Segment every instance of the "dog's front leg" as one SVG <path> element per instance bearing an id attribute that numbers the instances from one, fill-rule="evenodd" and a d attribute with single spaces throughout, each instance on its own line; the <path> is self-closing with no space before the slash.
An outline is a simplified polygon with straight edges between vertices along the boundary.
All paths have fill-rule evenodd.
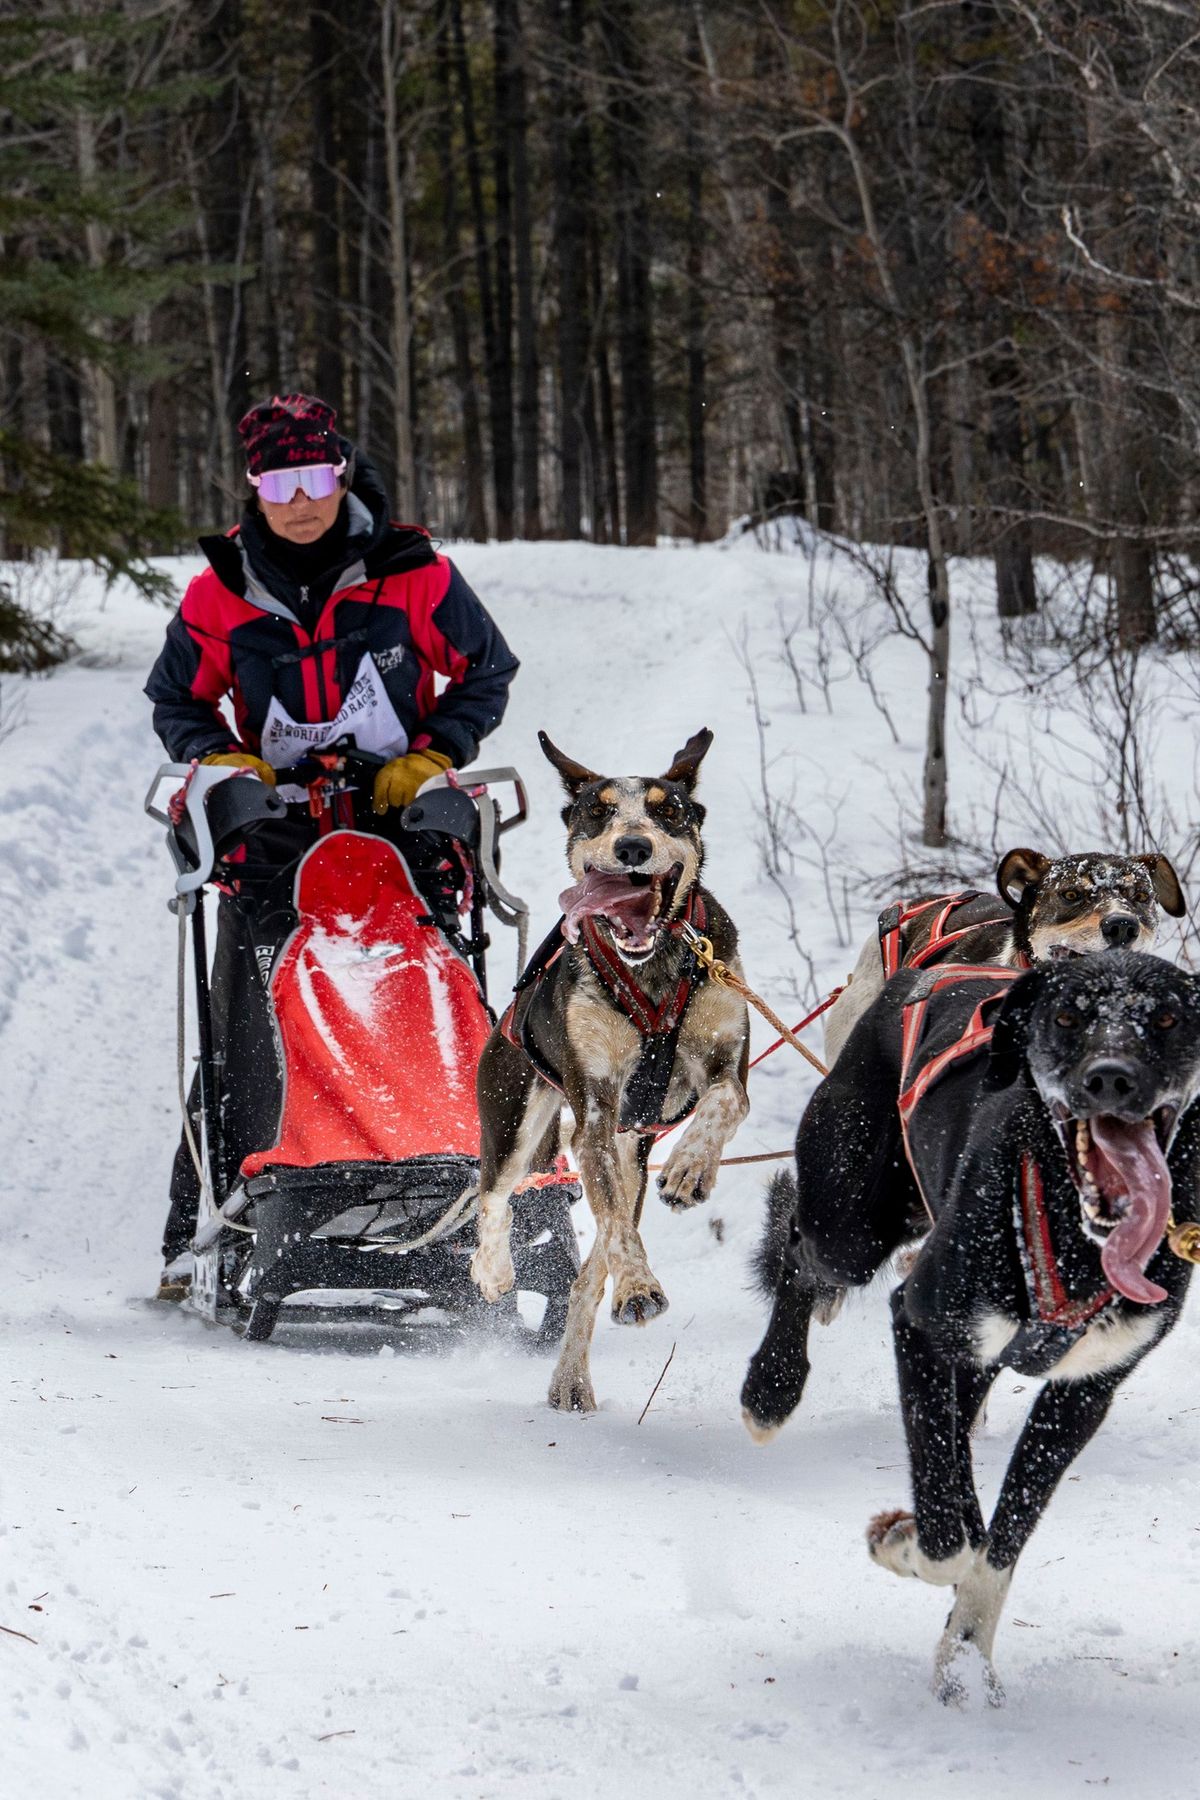
<path id="1" fill-rule="evenodd" d="M 658 1187 L 662 1200 L 674 1210 L 684 1210 L 708 1198 L 717 1180 L 722 1150 L 749 1110 L 745 1089 L 737 1075 L 732 1073 L 719 1080 L 702 1095 L 683 1136 L 658 1177 Z"/>
<path id="2" fill-rule="evenodd" d="M 702 1047 L 689 1056 L 686 1063 L 699 1100 L 683 1135 L 658 1178 L 659 1195 L 671 1209 L 682 1210 L 708 1198 L 717 1181 L 722 1150 L 748 1112 L 746 1089 L 749 1047 L 749 1025 L 746 1004 L 728 989 L 708 984 L 695 997 L 686 1020 L 686 1044 Z"/>
<path id="3" fill-rule="evenodd" d="M 1000 1569 L 991 1564 L 986 1547 L 977 1551 L 971 1566 L 957 1586 L 955 1600 L 935 1656 L 933 1683 L 934 1696 L 946 1705 L 963 1705 L 968 1697 L 968 1664 L 976 1658 L 985 1696 L 989 1705 L 999 1707 L 1005 1703 L 1005 1693 L 992 1661 L 994 1637 L 1011 1581 L 1012 1567 Z"/>
<path id="4" fill-rule="evenodd" d="M 613 1278 L 612 1311 L 615 1322 L 642 1325 L 667 1309 L 667 1298 L 650 1268 L 636 1222 L 637 1202 L 642 1182 L 636 1140 L 631 1136 L 619 1139 L 617 1131 L 619 1096 L 615 1083 L 608 1082 L 575 1092 L 568 1080 L 568 1099 L 577 1120 L 574 1148 L 607 1267 Z"/>
<path id="5" fill-rule="evenodd" d="M 723 1149 L 749 1110 L 746 1090 L 749 1050 L 749 1021 L 745 1002 L 727 988 L 707 982 L 694 997 L 680 1039 L 680 1057 L 699 1099 L 687 1127 L 657 1180 L 660 1196 L 673 1210 L 682 1210 L 707 1199 L 716 1183 Z M 672 1080 L 677 1082 L 682 1071 L 677 1068 Z"/>
<path id="6" fill-rule="evenodd" d="M 1035 1401 L 1005 1476 L 990 1527 L 987 1545 L 979 1549 L 969 1571 L 961 1581 L 935 1657 L 934 1692 L 944 1703 L 961 1704 L 966 1696 L 965 1669 L 973 1656 L 980 1659 L 986 1696 L 991 1705 L 1002 1705 L 1005 1696 L 992 1662 L 994 1637 L 1018 1557 L 1040 1519 L 1059 1480 L 1102 1423 L 1116 1389 L 1130 1369 L 1125 1369 L 1072 1382 L 1049 1383 Z"/>
<path id="7" fill-rule="evenodd" d="M 909 1455 L 914 1502 L 912 1514 L 902 1510 L 879 1514 L 868 1527 L 868 1547 L 873 1560 L 900 1576 L 912 1576 L 935 1585 L 951 1585 L 960 1581 L 971 1567 L 974 1552 L 965 1532 L 960 1480 L 956 1366 L 935 1351 L 923 1330 L 908 1317 L 903 1285 L 892 1296 L 893 1330 L 903 1418 Z"/>
<path id="8" fill-rule="evenodd" d="M 549 1388 L 549 1404 L 561 1410 L 592 1412 L 596 1404 L 590 1376 L 590 1344 L 606 1278 L 611 1269 L 614 1282 L 613 1313 L 620 1323 L 644 1323 L 666 1309 L 668 1302 L 648 1266 L 634 1217 L 644 1173 L 633 1138 L 617 1139 L 616 1091 L 608 1083 L 601 1093 L 574 1090 L 568 1082 L 568 1094 L 578 1121 L 572 1144 L 597 1230 L 593 1246 L 572 1286 L 561 1353 Z"/>
<path id="9" fill-rule="evenodd" d="M 590 1373 L 590 1347 L 595 1321 L 608 1272 L 601 1239 L 598 1232 L 591 1249 L 572 1285 L 568 1306 L 567 1320 L 558 1361 L 550 1385 L 548 1399 L 551 1406 L 559 1410 L 588 1413 L 597 1409 Z"/>
<path id="10" fill-rule="evenodd" d="M 612 1316 L 617 1323 L 643 1325 L 668 1309 L 668 1301 L 650 1266 L 634 1217 L 615 1145 L 588 1143 L 577 1146 L 584 1186 L 597 1221 L 597 1232 L 604 1245 L 605 1260 L 612 1277 Z"/>

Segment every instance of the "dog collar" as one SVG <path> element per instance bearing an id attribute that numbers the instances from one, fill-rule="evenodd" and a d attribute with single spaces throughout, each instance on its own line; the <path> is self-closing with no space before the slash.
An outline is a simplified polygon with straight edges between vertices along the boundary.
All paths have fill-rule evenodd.
<path id="1" fill-rule="evenodd" d="M 1027 1152 L 1021 1158 L 1014 1210 L 1014 1223 L 1032 1315 L 1038 1323 L 1077 1332 L 1115 1298 L 1114 1290 L 1107 1285 L 1089 1298 L 1075 1299 L 1068 1296 L 1063 1286 L 1054 1249 L 1045 1201 L 1044 1182 L 1040 1167 L 1031 1153 Z"/>

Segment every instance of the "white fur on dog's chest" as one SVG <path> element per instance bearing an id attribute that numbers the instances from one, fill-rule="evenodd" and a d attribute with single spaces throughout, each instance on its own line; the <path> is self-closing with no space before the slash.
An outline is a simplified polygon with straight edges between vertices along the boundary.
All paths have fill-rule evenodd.
<path id="1" fill-rule="evenodd" d="M 1162 1319 L 1151 1311 L 1136 1317 L 1107 1311 L 1093 1321 L 1058 1362 L 1042 1373 L 1046 1379 L 1077 1380 L 1120 1366 L 1153 1341 L 1162 1330 Z M 997 1311 L 987 1310 L 977 1315 L 973 1330 L 976 1356 L 982 1365 L 997 1361 L 1021 1328 L 1020 1322 Z"/>

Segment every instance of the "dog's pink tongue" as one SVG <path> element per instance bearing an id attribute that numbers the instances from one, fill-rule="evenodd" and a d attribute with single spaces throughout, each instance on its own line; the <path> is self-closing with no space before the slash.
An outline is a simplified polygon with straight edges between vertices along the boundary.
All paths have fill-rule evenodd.
<path id="1" fill-rule="evenodd" d="M 1145 1268 L 1167 1229 L 1171 1200 L 1171 1178 L 1151 1121 L 1129 1124 L 1110 1116 L 1096 1116 L 1087 1121 L 1099 1166 L 1096 1171 L 1101 1188 L 1108 1194 L 1128 1194 L 1130 1212 L 1113 1228 L 1100 1253 L 1106 1277 L 1119 1294 L 1138 1303 L 1153 1304 L 1165 1299 L 1167 1291 L 1146 1277 Z"/>
<path id="2" fill-rule="evenodd" d="M 577 883 L 559 896 L 559 903 L 564 915 L 564 932 L 570 942 L 577 941 L 581 920 L 586 916 L 599 914 L 617 921 L 633 936 L 640 936 L 648 929 L 654 909 L 655 895 L 652 885 L 633 887 L 627 876 L 591 870 Z"/>

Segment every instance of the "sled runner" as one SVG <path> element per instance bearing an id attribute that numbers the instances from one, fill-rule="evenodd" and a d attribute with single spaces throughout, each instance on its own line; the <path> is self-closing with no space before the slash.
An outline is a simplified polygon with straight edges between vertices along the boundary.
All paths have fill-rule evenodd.
<path id="1" fill-rule="evenodd" d="M 285 798 L 252 775 L 222 767 L 165 764 L 154 779 L 145 809 L 164 824 L 177 878 L 171 906 L 180 921 L 180 1007 L 189 919 L 199 1048 L 193 1118 L 185 1117 L 201 1189 L 189 1306 L 211 1319 L 243 1324 L 246 1338 L 263 1341 L 282 1322 L 462 1320 L 484 1312 L 469 1274 L 478 1181 L 479 1123 L 475 1099 L 475 1067 L 493 1021 L 486 998 L 487 911 L 518 932 L 518 967 L 524 959 L 526 908 L 500 881 L 499 836 L 526 818 L 525 791 L 511 768 L 472 773 L 469 787 L 438 776 L 402 815 L 396 841 L 353 829 L 353 796 L 369 791 L 378 762 L 346 740 L 287 776 L 305 785 L 320 833 L 299 858 L 279 942 L 253 945 L 258 976 L 267 986 L 284 1094 L 272 1137 L 228 1168 L 228 1094 L 214 1030 L 203 896 L 210 887 L 228 895 L 251 881 L 255 831 L 281 828 L 289 813 Z M 514 1200 L 513 1245 L 517 1281 L 507 1316 L 512 1328 L 542 1345 L 558 1342 L 579 1258 L 569 1210 L 579 1187 L 548 1167 Z M 507 782 L 516 789 L 517 811 L 504 819 L 490 789 Z M 183 782 L 164 809 L 156 797 L 167 782 Z"/>

